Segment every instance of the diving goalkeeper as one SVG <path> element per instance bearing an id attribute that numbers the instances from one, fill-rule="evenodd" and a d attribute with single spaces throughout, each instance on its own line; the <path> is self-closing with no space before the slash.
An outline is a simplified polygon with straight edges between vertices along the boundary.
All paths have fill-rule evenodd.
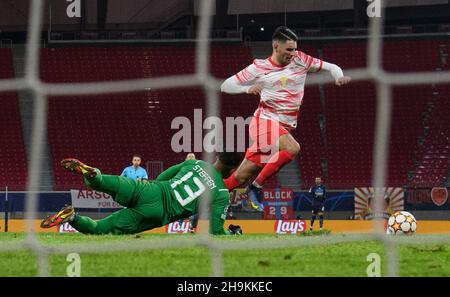
<path id="1" fill-rule="evenodd" d="M 145 183 L 121 176 L 103 174 L 96 168 L 86 165 L 76 159 L 65 159 L 61 161 L 62 168 L 82 175 L 86 185 L 94 189 L 111 195 L 115 201 L 126 208 L 120 210 L 103 219 L 96 221 L 88 217 L 77 214 L 72 206 L 64 206 L 60 212 L 43 220 L 41 224 L 41 228 L 48 228 L 68 222 L 78 231 L 85 234 L 132 234 L 162 226 L 197 213 L 201 201 L 210 191 L 211 203 L 210 233 L 218 235 L 233 234 L 242 234 L 240 226 L 229 225 L 228 231 L 224 229 L 224 223 L 230 202 L 230 195 L 223 181 L 240 162 L 239 153 L 219 153 L 216 162 L 212 165 L 200 160 L 189 160 L 171 167 L 164 171 L 153 181 Z"/>

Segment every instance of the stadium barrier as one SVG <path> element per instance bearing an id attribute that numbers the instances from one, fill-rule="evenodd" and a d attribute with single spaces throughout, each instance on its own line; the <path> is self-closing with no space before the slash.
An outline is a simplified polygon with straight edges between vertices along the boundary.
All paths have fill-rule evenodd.
<path id="1" fill-rule="evenodd" d="M 72 204 L 75 208 L 79 208 L 87 212 L 109 212 L 117 210 L 118 208 L 112 207 L 114 203 L 109 195 L 90 190 L 74 190 L 70 191 L 46 191 L 38 192 L 37 212 L 54 212 L 59 211 L 64 204 Z M 429 188 L 425 188 L 415 189 L 403 188 L 402 197 L 404 201 L 399 210 L 404 210 L 413 212 L 417 210 L 424 211 L 445 211 L 450 210 L 450 201 L 447 197 L 450 188 Z M 340 211 L 351 211 L 358 210 L 358 206 L 355 203 L 355 190 L 338 190 L 328 189 L 325 204 L 325 208 L 326 212 Z M 311 211 L 312 207 L 312 203 L 310 195 L 308 191 L 293 191 L 292 207 L 294 212 L 303 211 Z M 9 203 L 9 213 L 25 212 L 25 200 L 27 193 L 26 191 L 9 191 L 7 195 Z M 240 211 L 253 210 L 249 204 L 249 199 L 244 195 L 245 189 L 236 189 L 231 194 L 231 204 L 235 209 Z M 6 199 L 6 191 L 0 191 L 0 212 L 4 212 L 4 202 Z M 437 189 L 441 189 L 446 195 L 442 197 L 437 197 L 432 195 L 433 191 Z M 367 204 L 369 197 L 368 191 L 365 199 L 363 204 Z M 390 199 L 392 205 L 396 200 Z M 373 189 L 368 187 L 357 189 Z M 394 210 L 393 206 L 388 209 Z M 274 203 L 278 202 L 275 198 Z"/>
<path id="2" fill-rule="evenodd" d="M 309 229 L 309 220 L 226 220 L 225 226 L 232 224 L 241 226 L 245 234 L 301 234 Z M 326 220 L 324 224 L 324 228 L 336 234 L 343 233 L 361 233 L 368 234 L 373 233 L 373 222 L 369 220 Z M 418 223 L 417 234 L 450 234 L 450 221 L 438 221 L 422 220 Z M 171 233 L 175 234 L 188 233 L 189 227 L 189 221 L 185 220 L 181 225 L 177 222 L 158 228 L 144 232 L 145 233 Z M 76 232 L 68 223 L 58 228 L 44 229 L 39 228 L 40 220 L 35 220 L 34 224 L 36 232 L 48 232 L 52 233 L 59 232 Z M 25 232 L 26 228 L 26 220 L 18 219 L 9 220 L 9 232 Z M 209 221 L 201 220 L 198 225 L 197 232 L 201 232 L 202 226 L 206 226 Z M 314 230 L 318 230 L 318 221 L 315 226 Z"/>

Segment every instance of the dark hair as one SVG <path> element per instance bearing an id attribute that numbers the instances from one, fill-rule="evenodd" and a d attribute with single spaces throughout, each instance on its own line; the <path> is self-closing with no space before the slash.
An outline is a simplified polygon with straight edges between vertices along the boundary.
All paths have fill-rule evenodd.
<path id="1" fill-rule="evenodd" d="M 220 152 L 219 154 L 218 152 L 218 157 L 221 162 L 225 166 L 231 168 L 237 167 L 240 164 L 241 160 L 241 154 L 240 154 L 236 152 Z"/>
<path id="2" fill-rule="evenodd" d="M 141 155 L 137 154 L 133 154 L 132 159 L 134 159 L 136 157 L 140 158 L 142 161 L 142 159 Z"/>
<path id="3" fill-rule="evenodd" d="M 298 37 L 294 31 L 290 29 L 285 26 L 280 26 L 275 29 L 271 40 L 276 41 L 274 40 L 286 42 L 287 40 L 298 41 Z"/>

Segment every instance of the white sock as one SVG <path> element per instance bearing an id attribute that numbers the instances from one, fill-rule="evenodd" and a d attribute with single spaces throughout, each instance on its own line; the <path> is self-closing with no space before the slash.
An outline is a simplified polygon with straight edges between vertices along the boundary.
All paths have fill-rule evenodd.
<path id="1" fill-rule="evenodd" d="M 261 184 L 260 186 L 255 180 L 252 184 L 254 186 L 260 189 L 262 188 Z"/>

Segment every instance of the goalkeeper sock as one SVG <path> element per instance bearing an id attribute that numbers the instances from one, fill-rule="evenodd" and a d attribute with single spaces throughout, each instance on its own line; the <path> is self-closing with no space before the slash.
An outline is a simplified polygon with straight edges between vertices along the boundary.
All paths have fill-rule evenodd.
<path id="1" fill-rule="evenodd" d="M 71 226 L 81 233 L 86 234 L 96 234 L 97 222 L 88 217 L 84 216 L 76 215 L 74 219 L 70 223 Z"/>
<path id="2" fill-rule="evenodd" d="M 86 234 L 121 234 L 125 231 L 117 227 L 117 215 L 111 215 L 104 218 L 100 220 L 94 220 L 86 216 L 82 216 L 77 214 L 73 220 L 69 224 L 74 228 L 81 233 Z"/>
<path id="3" fill-rule="evenodd" d="M 321 215 L 319 217 L 320 227 L 322 230 L 323 226 L 323 215 Z"/>
<path id="4" fill-rule="evenodd" d="M 275 174 L 286 164 L 293 160 L 295 158 L 290 153 L 284 150 L 281 150 L 273 155 L 256 178 L 255 181 L 257 184 L 262 186 L 266 180 Z"/>
<path id="5" fill-rule="evenodd" d="M 230 191 L 239 186 L 240 184 L 237 180 L 235 174 L 236 173 L 232 173 L 228 178 L 224 179 L 224 183 L 225 183 L 227 189 Z"/>

